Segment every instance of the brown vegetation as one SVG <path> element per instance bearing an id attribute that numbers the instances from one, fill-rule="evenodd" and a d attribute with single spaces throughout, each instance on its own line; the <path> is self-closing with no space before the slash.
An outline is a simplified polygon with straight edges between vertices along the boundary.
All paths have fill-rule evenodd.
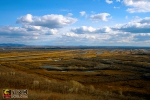
<path id="1" fill-rule="evenodd" d="M 29 89 L 29 96 L 28 100 L 149 100 L 150 90 L 150 58 L 149 53 L 142 55 L 143 50 L 116 50 L 112 52 L 109 50 L 94 50 L 90 49 L 88 50 L 49 50 L 51 51 L 45 50 L 41 51 L 37 50 L 27 51 L 16 51 L 16 50 L 0 52 L 0 90 L 7 88 L 14 89 Z M 43 66 L 51 66 L 44 69 Z M 99 54 L 96 52 L 103 52 Z"/>

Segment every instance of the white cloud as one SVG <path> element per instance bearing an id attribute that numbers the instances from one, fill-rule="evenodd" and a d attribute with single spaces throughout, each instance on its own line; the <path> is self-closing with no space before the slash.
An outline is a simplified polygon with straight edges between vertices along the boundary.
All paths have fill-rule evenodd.
<path id="1" fill-rule="evenodd" d="M 38 38 L 38 36 L 34 36 L 33 39 L 37 40 Z"/>
<path id="2" fill-rule="evenodd" d="M 94 14 L 90 16 L 90 19 L 96 21 L 108 21 L 110 18 L 107 17 L 111 15 L 108 13 L 101 13 L 99 14 Z"/>
<path id="3" fill-rule="evenodd" d="M 41 35 L 53 35 L 57 33 L 59 31 L 56 29 L 50 29 L 46 27 L 36 26 L 28 25 L 26 25 L 21 28 L 24 28 L 27 32 L 32 33 L 37 33 Z"/>
<path id="4" fill-rule="evenodd" d="M 59 31 L 55 29 L 50 29 L 48 30 L 43 30 L 43 34 L 45 31 L 45 35 L 54 35 Z"/>
<path id="5" fill-rule="evenodd" d="M 30 14 L 25 15 L 27 16 L 23 16 L 19 18 L 18 17 L 17 23 L 32 23 L 33 22 L 32 17 L 34 17 Z"/>
<path id="6" fill-rule="evenodd" d="M 29 31 L 37 31 L 41 30 L 42 27 L 40 26 L 36 26 L 28 25 L 24 25 L 23 28 L 27 29 Z"/>
<path id="7" fill-rule="evenodd" d="M 30 35 L 31 34 L 27 33 L 26 29 L 18 27 L 4 26 L 6 27 L 0 27 L 0 35 L 3 36 L 19 36 L 26 35 Z M 25 34 L 25 33 L 26 33 L 27 34 Z"/>
<path id="8" fill-rule="evenodd" d="M 104 0 L 107 2 L 105 3 L 111 4 L 114 2 L 111 0 Z"/>
<path id="9" fill-rule="evenodd" d="M 125 5 L 131 7 L 126 10 L 130 13 L 134 13 L 138 12 L 136 13 L 145 12 L 150 12 L 150 0 L 123 0 L 123 2 Z"/>
<path id="10" fill-rule="evenodd" d="M 81 11 L 80 14 L 82 16 L 86 15 L 86 12 L 85 11 Z"/>
<path id="11" fill-rule="evenodd" d="M 96 36 L 92 35 L 85 35 L 85 38 L 88 39 L 96 39 Z"/>
<path id="12" fill-rule="evenodd" d="M 136 19 L 126 24 L 118 25 L 117 25 L 114 27 L 113 28 L 114 30 L 118 30 L 126 32 L 135 33 L 150 33 L 150 27 L 149 29 L 150 25 L 150 17 L 145 17 L 147 18 L 142 18 L 144 19 L 140 18 Z"/>
<path id="13" fill-rule="evenodd" d="M 105 45 L 111 43 L 112 43 L 112 45 L 118 44 L 116 45 L 137 45 L 141 42 L 140 41 L 144 43 L 146 45 L 150 45 L 147 43 L 150 43 L 150 28 L 149 30 L 150 24 L 150 17 L 142 18 L 136 17 L 135 20 L 132 21 L 125 24 L 116 25 L 111 27 L 105 26 L 106 27 L 97 28 L 85 26 L 74 28 L 69 31 L 73 32 L 75 35 L 76 36 L 72 35 L 68 36 L 70 37 L 74 37 L 76 39 L 74 40 L 79 40 L 80 42 L 84 40 L 85 41 L 90 41 L 88 42 L 96 44 L 104 43 Z M 85 45 L 85 42 L 84 43 Z"/>
<path id="14" fill-rule="evenodd" d="M 71 29 L 71 31 L 77 34 L 92 34 L 103 33 L 107 33 L 111 32 L 111 28 L 106 26 L 107 27 L 99 28 L 94 28 L 90 26 L 91 27 L 86 26 L 82 26 L 80 27 Z"/>
<path id="15" fill-rule="evenodd" d="M 52 17 L 46 16 L 46 18 L 45 19 L 43 15 L 42 17 L 33 16 L 29 13 L 28 15 L 20 17 L 20 19 L 18 19 L 22 25 L 21 27 L 14 27 L 10 26 L 0 27 L 0 42 L 6 41 L 7 42 L 26 43 L 30 44 L 30 42 L 33 44 L 42 43 L 46 43 L 58 45 L 58 44 L 63 45 L 120 45 L 118 44 L 125 45 L 129 45 L 136 44 L 137 42 L 137 46 L 141 41 L 141 44 L 148 45 L 150 44 L 150 17 L 142 18 L 137 17 L 139 16 L 135 16 L 133 21 L 129 22 L 125 24 L 120 24 L 110 27 L 107 26 L 101 27 L 82 26 L 70 29 L 67 28 L 57 29 L 59 27 L 51 28 L 53 27 L 48 27 L 44 25 L 39 25 L 37 22 L 47 21 L 50 22 L 48 18 L 54 18 Z M 102 14 L 94 14 L 89 17 L 93 20 L 99 21 L 101 20 L 105 21 L 109 19 L 107 15 L 111 16 L 107 13 L 104 17 L 104 13 L 100 13 Z M 50 19 L 50 20 L 54 20 L 54 22 L 58 22 L 54 19 Z M 61 24 L 63 28 L 67 24 L 63 25 Z M 59 22 L 56 24 L 61 25 L 59 24 L 63 22 Z M 63 16 L 63 18 L 69 18 L 64 16 Z M 58 16 L 59 15 L 56 16 L 56 20 Z"/>
<path id="16" fill-rule="evenodd" d="M 68 17 L 69 16 L 57 15 L 53 14 L 49 15 L 45 15 L 41 17 L 35 16 L 30 15 L 32 14 L 28 14 L 24 16 L 22 16 L 19 18 L 18 18 L 16 22 L 20 24 L 27 25 L 39 26 L 51 28 L 61 28 L 65 26 L 67 26 L 76 22 L 77 20 L 76 18 Z"/>
<path id="17" fill-rule="evenodd" d="M 85 26 L 81 26 L 81 27 L 71 29 L 72 32 L 79 34 L 83 34 L 92 33 L 96 31 L 96 29 L 90 26 L 90 27 Z"/>
<path id="18" fill-rule="evenodd" d="M 68 31 L 65 35 L 64 33 L 65 36 L 72 37 L 78 37 L 78 34 L 73 33 L 69 32 Z"/>
<path id="19" fill-rule="evenodd" d="M 12 27 L 10 26 L 0 27 L 0 35 L 3 36 L 12 36 L 16 37 L 21 36 L 30 36 L 45 35 L 53 35 L 57 33 L 59 31 L 55 29 L 50 29 L 45 27 L 37 26 L 26 25 L 22 27 Z"/>
<path id="20" fill-rule="evenodd" d="M 111 28 L 109 27 L 104 27 L 101 29 L 97 29 L 101 31 L 99 32 L 107 33 L 111 32 Z"/>
<path id="21" fill-rule="evenodd" d="M 150 41 L 150 33 L 143 33 L 139 34 L 137 34 L 133 37 L 136 38 L 133 40 L 138 41 Z"/>
<path id="22" fill-rule="evenodd" d="M 73 45 L 71 44 L 76 45 L 100 45 L 100 43 L 109 39 L 110 39 L 110 35 L 104 34 L 75 34 L 75 36 L 73 33 L 70 33 L 74 35 L 72 35 L 68 34 L 70 35 L 67 34 L 63 35 L 59 40 L 63 41 L 63 43 L 69 44 Z M 108 40 L 107 42 L 109 42 Z"/>

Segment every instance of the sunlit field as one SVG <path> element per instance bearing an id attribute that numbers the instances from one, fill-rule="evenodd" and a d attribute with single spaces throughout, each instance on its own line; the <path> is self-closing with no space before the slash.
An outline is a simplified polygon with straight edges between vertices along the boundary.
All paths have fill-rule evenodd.
<path id="1" fill-rule="evenodd" d="M 81 49 L 51 50 L 44 49 L 24 50 L 18 50 L 16 49 L 10 50 L 0 49 L 0 87 L 1 91 L 6 88 L 13 89 L 28 89 L 29 93 L 28 94 L 29 96 L 27 100 L 150 100 L 150 50 L 142 49 Z"/>

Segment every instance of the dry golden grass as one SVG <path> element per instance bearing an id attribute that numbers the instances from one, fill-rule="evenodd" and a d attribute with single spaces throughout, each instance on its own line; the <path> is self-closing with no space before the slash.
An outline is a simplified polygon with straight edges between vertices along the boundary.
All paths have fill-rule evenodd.
<path id="1" fill-rule="evenodd" d="M 145 56 L 133 55 L 130 54 L 134 52 L 126 51 L 119 51 L 111 52 L 108 50 L 94 50 L 88 49 L 90 50 L 64 50 L 42 51 L 38 51 L 34 50 L 29 52 L 30 51 L 18 51 L 6 52 L 0 53 L 0 89 L 6 88 L 19 89 L 23 89 L 25 88 L 29 90 L 29 100 L 139 100 L 150 99 L 146 96 L 150 95 L 150 81 L 146 79 L 146 80 L 141 77 L 143 74 L 148 73 L 149 65 L 147 62 L 150 62 L 150 57 L 146 55 Z M 64 72 L 53 70 L 48 71 L 40 67 L 45 65 L 48 66 L 65 67 L 73 71 Z M 87 71 L 95 69 L 97 72 L 84 72 L 84 70 L 88 70 Z M 98 52 L 104 52 L 101 54 L 95 54 Z"/>

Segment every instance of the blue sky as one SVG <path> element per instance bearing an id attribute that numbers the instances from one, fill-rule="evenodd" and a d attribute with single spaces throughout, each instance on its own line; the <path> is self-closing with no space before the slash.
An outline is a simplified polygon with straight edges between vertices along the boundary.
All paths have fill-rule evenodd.
<path id="1" fill-rule="evenodd" d="M 30 45 L 52 45 L 61 46 L 59 45 L 70 46 L 86 45 L 91 46 L 150 46 L 150 0 L 0 0 L 0 43 L 18 43 Z"/>

